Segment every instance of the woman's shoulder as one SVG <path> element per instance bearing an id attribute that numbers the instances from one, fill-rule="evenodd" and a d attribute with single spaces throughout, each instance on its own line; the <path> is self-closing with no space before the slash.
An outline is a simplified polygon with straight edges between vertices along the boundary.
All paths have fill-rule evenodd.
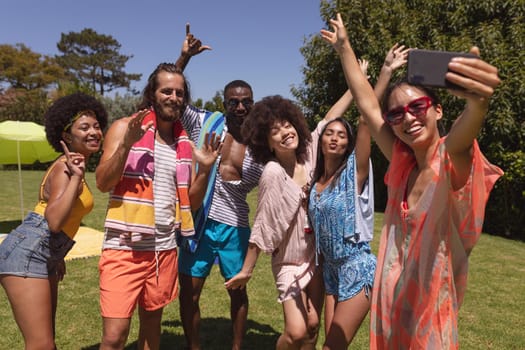
<path id="1" fill-rule="evenodd" d="M 284 173 L 284 169 L 282 167 L 278 162 L 271 160 L 266 163 L 264 167 L 263 172 L 261 177 L 271 177 L 279 175 Z"/>
<path id="2" fill-rule="evenodd" d="M 127 116 L 115 120 L 111 123 L 106 134 L 106 139 L 111 136 L 114 135 L 124 135 L 128 127 L 128 125 L 132 118 L 132 116 Z"/>
<path id="3" fill-rule="evenodd" d="M 282 167 L 278 162 L 274 161 L 268 161 L 265 165 L 260 178 L 259 182 L 259 186 L 266 187 L 277 188 L 281 187 L 286 179 L 286 173 Z"/>
<path id="4" fill-rule="evenodd" d="M 66 165 L 67 160 L 65 156 L 61 155 L 48 167 L 46 171 L 48 176 L 52 176 L 65 170 L 67 170 L 67 163 Z"/>
<path id="5" fill-rule="evenodd" d="M 61 155 L 48 167 L 44 176 L 41 182 L 41 186 L 47 189 L 48 187 L 46 186 L 50 180 L 56 180 L 61 178 L 62 174 L 67 174 L 68 170 L 66 162 L 67 161 L 64 155 Z"/>

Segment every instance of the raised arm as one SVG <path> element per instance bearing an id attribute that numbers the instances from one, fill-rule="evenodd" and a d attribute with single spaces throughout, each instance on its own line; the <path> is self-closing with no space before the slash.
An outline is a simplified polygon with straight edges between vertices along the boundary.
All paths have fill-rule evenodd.
<path id="1" fill-rule="evenodd" d="M 186 25 L 186 35 L 182 46 L 181 53 L 175 64 L 182 72 L 189 62 L 192 57 L 201 53 L 206 50 L 211 50 L 210 46 L 203 45 L 200 39 L 194 37 L 190 32 L 190 25 L 188 22 Z"/>
<path id="2" fill-rule="evenodd" d="M 400 45 L 396 42 L 390 49 L 387 53 L 377 81 L 375 86 L 374 91 L 379 101 L 381 101 L 391 79 L 393 72 L 407 63 L 408 52 L 411 48 L 405 48 L 405 45 Z"/>
<path id="3" fill-rule="evenodd" d="M 454 57 L 449 64 L 449 71 L 446 75 L 447 80 L 466 89 L 464 90 L 449 90 L 449 92 L 461 98 L 466 99 L 466 107 L 459 117 L 455 120 L 445 140 L 445 145 L 454 166 L 455 174 L 456 187 L 461 186 L 466 181 L 472 163 L 471 152 L 473 142 L 479 133 L 488 110 L 489 99 L 493 94 L 495 89 L 500 83 L 497 68 L 478 58 L 466 58 Z M 474 47 L 469 51 L 479 56 L 479 49 Z"/>
<path id="4" fill-rule="evenodd" d="M 360 116 L 357 128 L 356 142 L 355 151 L 356 157 L 357 179 L 358 190 L 360 194 L 364 184 L 369 174 L 369 161 L 371 153 L 371 137 L 370 132 L 368 126 L 366 122 L 362 116 Z"/>
<path id="5" fill-rule="evenodd" d="M 346 91 L 339 99 L 329 110 L 326 114 L 323 120 L 325 123 L 338 117 L 342 117 L 344 113 L 348 110 L 353 100 L 353 97 L 350 90 L 346 90 Z"/>
<path id="6" fill-rule="evenodd" d="M 193 211 L 195 211 L 201 206 L 207 190 L 209 178 L 209 175 L 222 149 L 222 143 L 219 135 L 212 133 L 211 135 L 207 134 L 205 136 L 205 141 L 199 149 L 192 143 L 192 180 L 189 192 L 191 206 Z"/>
<path id="7" fill-rule="evenodd" d="M 338 117 L 342 117 L 347 110 L 349 109 L 351 104 L 353 100 L 353 97 L 350 90 L 347 90 L 339 99 L 329 110 L 325 116 L 323 120 L 325 123 Z M 359 65 L 363 74 L 367 74 L 368 65 L 368 61 L 363 59 L 363 60 L 359 59 Z"/>
<path id="8" fill-rule="evenodd" d="M 59 161 L 54 167 L 48 177 L 48 182 L 45 187 L 47 198 L 47 206 L 44 214 L 51 232 L 60 232 L 69 217 L 71 211 L 79 194 L 79 187 L 83 178 L 85 170 L 85 158 L 81 153 L 70 152 L 65 143 L 61 141 L 66 162 Z"/>
<path id="9" fill-rule="evenodd" d="M 339 54 L 348 86 L 356 102 L 358 108 L 361 114 L 367 122 L 370 131 L 380 148 L 387 158 L 390 160 L 395 137 L 388 125 L 385 124 L 383 120 L 380 106 L 377 98 L 365 75 L 361 71 L 354 52 L 351 46 L 340 14 L 337 14 L 337 18 L 329 21 L 335 32 L 322 29 L 321 34 L 322 38 L 333 46 Z"/>
<path id="10" fill-rule="evenodd" d="M 370 133 L 366 124 L 362 117 L 360 117 L 357 130 L 356 143 L 356 148 L 357 174 L 358 178 L 357 181 L 359 188 L 362 188 L 364 183 L 368 177 L 369 165 L 369 159 L 371 152 L 370 137 Z M 349 108 L 353 100 L 350 90 L 347 90 L 335 104 L 330 109 L 327 113 L 323 122 L 327 122 L 338 117 L 341 117 Z M 366 76 L 369 62 L 363 59 L 359 59 L 358 62 L 362 73 Z"/>
<path id="11" fill-rule="evenodd" d="M 150 112 L 147 110 L 142 110 L 133 117 L 123 118 L 116 121 L 112 124 L 106 135 L 103 148 L 103 152 L 99 164 L 96 169 L 96 184 L 98 189 L 102 192 L 107 192 L 114 188 L 120 180 L 131 146 L 143 136 L 145 131 L 154 123 L 150 122 L 146 125 L 142 125 L 143 118 Z"/>
<path id="12" fill-rule="evenodd" d="M 374 92 L 378 100 L 381 101 L 390 81 L 394 71 L 403 66 L 407 63 L 408 52 L 410 49 L 397 43 L 391 47 L 387 53 L 376 84 L 374 88 Z M 356 153 L 358 184 L 360 189 L 362 189 L 364 183 L 368 177 L 369 167 L 369 160 L 371 152 L 370 136 L 370 131 L 366 122 L 363 117 L 360 117 L 357 130 L 356 147 Z M 366 70 L 362 72 L 366 74 Z"/>

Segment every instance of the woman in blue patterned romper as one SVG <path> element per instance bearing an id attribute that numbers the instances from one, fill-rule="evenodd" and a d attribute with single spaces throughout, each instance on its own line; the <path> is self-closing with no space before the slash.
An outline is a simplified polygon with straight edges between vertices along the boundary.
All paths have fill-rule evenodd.
<path id="1" fill-rule="evenodd" d="M 316 237 L 316 246 L 322 267 L 326 293 L 325 302 L 325 329 L 326 335 L 325 348 L 338 348 L 344 343 L 349 344 L 369 310 L 369 294 L 373 283 L 376 259 L 371 251 L 369 242 L 373 239 L 373 217 L 374 209 L 372 168 L 369 160 L 370 148 L 370 137 L 366 126 L 361 120 L 356 141 L 350 126 L 343 118 L 337 118 L 327 124 L 321 133 L 317 157 L 317 166 L 314 173 L 313 183 L 310 194 L 309 215 Z"/>
<path id="2" fill-rule="evenodd" d="M 353 132 L 351 127 L 344 118 L 324 118 L 330 120 L 319 135 L 316 166 L 313 176 L 309 202 L 309 217 L 316 236 L 316 252 L 322 268 L 325 287 L 325 343 L 322 349 L 346 349 L 352 340 L 368 312 L 370 305 L 370 292 L 373 284 L 376 260 L 370 249 L 370 243 L 373 238 L 374 196 L 372 165 L 370 161 L 370 133 L 363 119 L 359 120 L 357 136 Z M 388 52 L 374 91 L 379 96 L 383 94 L 394 70 L 405 64 L 408 50 L 396 44 Z M 348 108 L 352 100 L 351 94 L 348 90 L 330 110 L 327 115 L 342 115 Z M 360 61 L 362 71 L 366 74 L 367 61 L 364 66 Z"/>

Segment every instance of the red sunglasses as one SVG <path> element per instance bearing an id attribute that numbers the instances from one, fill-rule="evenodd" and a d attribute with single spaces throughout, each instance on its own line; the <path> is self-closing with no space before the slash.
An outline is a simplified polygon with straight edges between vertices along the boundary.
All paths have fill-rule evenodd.
<path id="1" fill-rule="evenodd" d="M 409 113 L 418 118 L 425 116 L 428 110 L 433 104 L 433 102 L 431 98 L 427 96 L 424 96 L 413 100 L 405 106 L 395 108 L 388 111 L 384 113 L 383 117 L 388 124 L 392 125 L 396 125 L 401 123 L 404 117 L 405 113 Z"/>

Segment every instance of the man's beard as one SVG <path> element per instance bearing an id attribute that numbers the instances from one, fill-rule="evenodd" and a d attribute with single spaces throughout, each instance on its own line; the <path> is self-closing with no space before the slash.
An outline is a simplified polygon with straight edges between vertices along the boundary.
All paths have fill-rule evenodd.
<path id="1" fill-rule="evenodd" d="M 172 122 L 180 119 L 186 107 L 185 105 L 181 105 L 179 106 L 175 105 L 170 107 L 161 105 L 155 102 L 154 107 L 154 108 L 156 115 L 160 120 L 168 122 Z M 170 111 L 167 113 L 163 112 L 167 109 Z"/>

